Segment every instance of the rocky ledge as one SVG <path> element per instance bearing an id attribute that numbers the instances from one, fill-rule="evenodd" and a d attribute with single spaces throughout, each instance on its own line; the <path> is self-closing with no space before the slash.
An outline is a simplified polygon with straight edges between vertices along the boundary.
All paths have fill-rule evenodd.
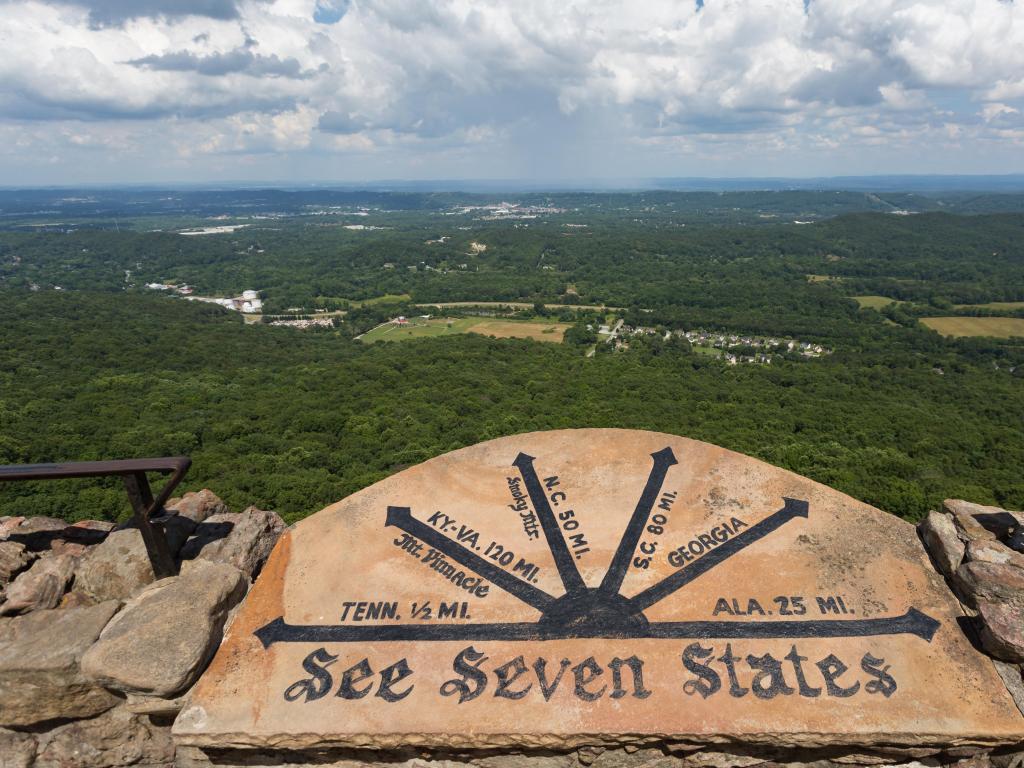
<path id="1" fill-rule="evenodd" d="M 1024 662 L 1024 532 L 1024 513 L 952 499 L 944 502 L 943 511 L 932 511 L 919 526 L 921 537 L 936 567 L 945 577 L 967 612 L 974 620 L 980 643 L 990 655 L 1004 663 L 997 664 L 1003 677 L 1011 676 L 1017 690 L 1021 690 L 1021 671 L 1019 665 Z"/>
<path id="2" fill-rule="evenodd" d="M 104 768 L 108 766 L 171 766 L 182 763 L 169 732 L 184 696 L 208 664 L 221 641 L 226 624 L 256 578 L 286 524 L 276 513 L 252 507 L 235 514 L 212 492 L 205 490 L 170 501 L 166 508 L 174 513 L 164 525 L 169 545 L 180 567 L 180 575 L 156 581 L 139 530 L 93 520 L 70 524 L 50 517 L 0 517 L 0 767 L 5 768 Z"/>

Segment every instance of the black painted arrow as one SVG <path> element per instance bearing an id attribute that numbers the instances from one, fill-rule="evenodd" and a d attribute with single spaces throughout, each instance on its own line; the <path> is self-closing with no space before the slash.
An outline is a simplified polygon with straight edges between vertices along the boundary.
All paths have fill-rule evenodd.
<path id="1" fill-rule="evenodd" d="M 540 483 L 533 465 L 534 458 L 524 453 L 519 453 L 513 464 L 520 471 L 536 513 L 539 519 L 561 580 L 567 593 L 580 592 L 586 590 L 586 586 L 569 551 L 558 523 L 550 506 L 545 492 Z"/>
<path id="2" fill-rule="evenodd" d="M 432 526 L 413 518 L 408 507 L 388 506 L 385 526 L 394 526 L 425 542 L 467 568 L 541 612 L 545 611 L 555 600 L 552 596 L 493 564 L 444 535 Z"/>
<path id="3" fill-rule="evenodd" d="M 611 630 L 590 626 L 573 629 L 544 629 L 536 623 L 376 625 L 291 625 L 279 617 L 253 632 L 266 649 L 278 642 L 297 643 L 420 641 L 542 641 L 568 639 L 776 639 L 856 637 L 911 634 L 930 642 L 941 623 L 912 607 L 903 615 L 893 618 L 756 621 L 689 621 L 653 623 L 646 627 L 629 627 Z"/>
<path id="4" fill-rule="evenodd" d="M 758 621 L 749 622 L 731 621 L 727 622 L 715 621 L 659 622 L 651 623 L 645 637 L 664 639 L 697 638 L 734 639 L 825 638 L 912 634 L 930 642 L 941 623 L 937 620 L 919 611 L 914 607 L 901 616 L 886 618 Z"/>
<path id="5" fill-rule="evenodd" d="M 601 592 L 608 594 L 617 594 L 621 587 L 637 545 L 660 492 L 669 468 L 678 462 L 669 446 L 652 454 L 653 466 L 640 498 L 599 588 Z"/>
<path id="6" fill-rule="evenodd" d="M 784 497 L 784 507 L 748 529 L 721 544 L 689 565 L 678 570 L 674 573 L 630 599 L 630 603 L 636 611 L 641 612 L 668 596 L 729 558 L 777 529 L 794 518 L 800 517 L 807 518 L 809 513 L 809 506 L 807 501 Z"/>

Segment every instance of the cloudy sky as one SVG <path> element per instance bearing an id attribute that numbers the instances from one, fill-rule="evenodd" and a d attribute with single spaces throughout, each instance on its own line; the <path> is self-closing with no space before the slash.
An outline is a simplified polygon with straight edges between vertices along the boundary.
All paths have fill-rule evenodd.
<path id="1" fill-rule="evenodd" d="M 927 173 L 1003 173 L 1024 171 L 1024 0 L 611 0 L 0 0 L 0 185 L 97 182 L 506 178 L 535 179 Z"/>

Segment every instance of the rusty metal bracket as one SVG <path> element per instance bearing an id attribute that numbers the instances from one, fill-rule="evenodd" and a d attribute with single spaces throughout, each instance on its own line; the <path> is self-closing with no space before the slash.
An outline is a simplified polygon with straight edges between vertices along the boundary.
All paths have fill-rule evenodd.
<path id="1" fill-rule="evenodd" d="M 156 579 L 176 575 L 177 568 L 167 543 L 163 522 L 173 515 L 164 509 L 164 505 L 191 465 L 191 459 L 187 457 L 167 457 L 161 458 L 23 465 L 0 465 L 0 481 L 21 481 L 117 476 L 122 477 L 134 512 L 132 521 L 139 527 Z M 170 477 L 154 499 L 146 474 L 147 472 L 170 473 Z"/>

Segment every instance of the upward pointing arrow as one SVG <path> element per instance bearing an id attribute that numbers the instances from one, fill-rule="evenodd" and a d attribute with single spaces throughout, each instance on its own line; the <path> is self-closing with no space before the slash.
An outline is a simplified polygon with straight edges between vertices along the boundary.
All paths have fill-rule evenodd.
<path id="1" fill-rule="evenodd" d="M 602 593 L 611 594 L 618 593 L 629 567 L 630 562 L 662 486 L 669 468 L 678 463 L 670 446 L 659 451 L 652 453 L 653 465 L 646 484 L 609 567 L 599 588 Z"/>
<path id="2" fill-rule="evenodd" d="M 584 591 L 586 587 L 565 542 L 563 535 L 550 506 L 545 492 L 540 483 L 533 465 L 534 457 L 521 452 L 512 464 L 520 471 L 536 513 L 539 519 L 561 580 L 567 593 Z"/>

